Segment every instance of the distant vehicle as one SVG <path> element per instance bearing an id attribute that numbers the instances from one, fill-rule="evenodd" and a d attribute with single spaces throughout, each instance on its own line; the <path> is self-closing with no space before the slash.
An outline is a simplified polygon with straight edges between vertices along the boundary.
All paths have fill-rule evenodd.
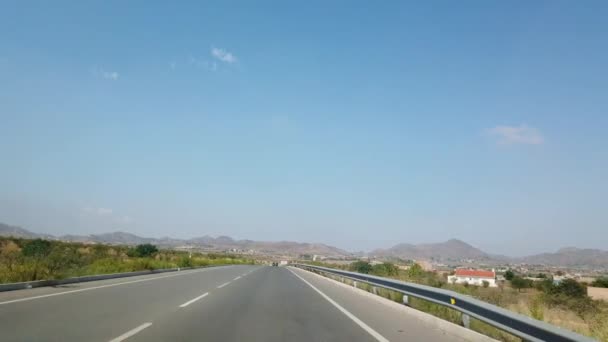
<path id="1" fill-rule="evenodd" d="M 278 266 L 278 262 L 272 262 L 272 266 Z"/>

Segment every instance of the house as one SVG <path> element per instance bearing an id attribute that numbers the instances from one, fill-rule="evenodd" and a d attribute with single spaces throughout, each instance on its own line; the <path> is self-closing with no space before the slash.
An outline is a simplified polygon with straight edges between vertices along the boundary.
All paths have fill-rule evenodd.
<path id="1" fill-rule="evenodd" d="M 448 276 L 448 282 L 453 283 L 462 284 L 467 283 L 470 285 L 483 286 L 484 281 L 488 282 L 490 287 L 496 287 L 496 275 L 494 270 L 490 271 L 484 270 L 462 269 L 456 269 L 454 275 Z"/>

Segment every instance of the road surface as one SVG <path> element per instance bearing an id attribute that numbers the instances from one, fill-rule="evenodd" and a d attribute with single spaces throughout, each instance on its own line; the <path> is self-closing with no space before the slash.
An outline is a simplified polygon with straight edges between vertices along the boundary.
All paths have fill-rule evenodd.
<path id="1" fill-rule="evenodd" d="M 91 282 L 64 286 L 41 288 L 0 293 L 0 341 L 265 341 L 452 341 L 454 337 L 424 322 L 396 311 L 390 306 L 335 285 L 329 281 L 302 270 L 285 267 L 257 266 L 228 266 Z"/>

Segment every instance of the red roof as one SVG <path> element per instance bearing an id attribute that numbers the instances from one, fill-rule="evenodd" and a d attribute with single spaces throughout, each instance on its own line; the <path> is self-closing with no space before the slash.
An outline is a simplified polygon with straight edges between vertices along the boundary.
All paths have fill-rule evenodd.
<path id="1" fill-rule="evenodd" d="M 481 270 L 461 269 L 456 269 L 455 271 L 455 275 L 457 276 L 470 277 L 477 277 L 494 278 L 496 274 L 492 271 Z"/>

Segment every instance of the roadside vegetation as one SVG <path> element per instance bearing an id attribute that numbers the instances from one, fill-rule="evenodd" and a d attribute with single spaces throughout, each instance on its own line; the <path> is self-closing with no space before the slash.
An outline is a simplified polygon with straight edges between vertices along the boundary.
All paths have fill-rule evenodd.
<path id="1" fill-rule="evenodd" d="M 156 246 L 149 244 L 144 244 L 133 247 L 96 244 L 88 244 L 35 239 L 8 238 L 0 237 L 0 283 L 6 283 L 41 280 L 60 279 L 77 276 L 125 272 L 169 268 L 232 264 L 253 264 L 252 260 L 229 254 L 208 254 L 194 253 L 190 256 L 189 252 L 166 250 L 159 250 Z"/>
<path id="2" fill-rule="evenodd" d="M 533 282 L 510 272 L 505 276 L 509 280 L 496 287 L 466 285 L 468 284 L 451 284 L 447 282 L 447 276 L 424 270 L 417 264 L 413 264 L 406 270 L 400 269 L 391 263 L 373 265 L 364 261 L 357 261 L 347 265 L 330 264 L 317 262 L 310 263 L 316 265 L 387 277 L 450 290 L 476 298 L 484 301 L 579 333 L 603 341 L 608 341 L 608 302 L 591 299 L 587 294 L 586 285 L 567 278 L 556 285 L 544 275 L 542 281 Z M 461 317 L 460 313 L 448 307 L 410 297 L 409 306 L 457 324 L 461 324 Z M 480 321 L 471 318 L 470 328 L 481 333 L 502 341 L 519 341 L 519 339 Z M 403 297 L 400 293 L 384 290 L 376 290 L 378 294 L 395 301 L 402 302 Z M 608 279 L 600 278 L 592 286 L 601 287 Z M 361 283 L 360 288 L 372 292 L 372 287 Z"/>

